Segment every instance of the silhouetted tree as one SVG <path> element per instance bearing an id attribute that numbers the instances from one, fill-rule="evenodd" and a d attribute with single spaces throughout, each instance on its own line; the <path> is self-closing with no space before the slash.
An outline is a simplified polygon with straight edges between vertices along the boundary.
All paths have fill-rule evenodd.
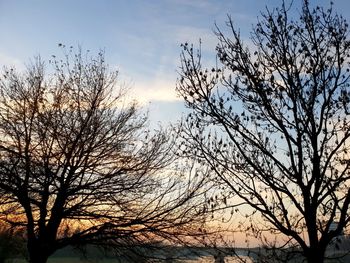
<path id="1" fill-rule="evenodd" d="M 299 10 L 291 12 L 293 5 L 287 6 L 284 2 L 280 8 L 267 9 L 252 31 L 250 42 L 242 40 L 239 30 L 235 28 L 230 17 L 227 24 L 229 33 L 217 28 L 218 43 L 216 50 L 219 64 L 209 69 L 203 66 L 201 51 L 193 49 L 192 45 L 184 44 L 181 59 L 180 77 L 176 88 L 192 111 L 188 116 L 182 130 L 181 154 L 212 168 L 213 178 L 226 187 L 225 191 L 239 197 L 250 209 L 245 210 L 258 215 L 248 228 L 258 234 L 265 230 L 275 234 L 284 234 L 289 246 L 299 245 L 308 262 L 319 263 L 324 262 L 326 246 L 349 224 L 350 180 L 350 92 L 349 83 L 350 42 L 348 38 L 348 25 L 343 17 L 333 12 L 332 2 L 328 10 L 321 7 L 312 8 L 308 1 L 304 0 Z"/>
<path id="2" fill-rule="evenodd" d="M 88 244 L 127 247 L 163 240 L 178 240 L 192 232 L 204 221 L 200 218 L 202 200 L 197 198 L 198 190 L 203 191 L 201 180 L 188 182 L 187 177 L 175 170 L 172 135 L 166 130 L 147 132 L 147 117 L 139 111 L 136 103 L 125 101 L 125 88 L 117 88 L 116 83 L 117 73 L 107 69 L 103 52 L 94 57 L 71 49 L 65 51 L 64 60 L 53 59 L 50 63 L 54 67 L 46 72 L 44 62 L 39 58 L 29 65 L 25 73 L 18 73 L 12 69 L 5 69 L 0 81 L 0 182 L 1 204 L 0 219 L 14 227 L 23 228 L 26 232 L 29 261 L 33 263 L 46 262 L 49 256 L 57 250 L 69 245 L 77 246 Z"/>

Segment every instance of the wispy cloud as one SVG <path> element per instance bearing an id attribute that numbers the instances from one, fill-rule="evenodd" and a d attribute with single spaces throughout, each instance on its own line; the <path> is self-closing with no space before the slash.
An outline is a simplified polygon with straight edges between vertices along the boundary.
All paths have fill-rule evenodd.
<path id="1" fill-rule="evenodd" d="M 0 53 L 0 67 L 3 68 L 4 66 L 12 68 L 16 68 L 18 70 L 22 70 L 26 67 L 25 66 L 21 60 L 19 59 L 4 53 Z"/>
<path id="2" fill-rule="evenodd" d="M 170 3 L 178 5 L 182 5 L 192 7 L 198 9 L 203 9 L 209 11 L 217 10 L 218 9 L 218 5 L 215 2 L 207 0 L 167 0 L 168 3 Z"/>
<path id="3" fill-rule="evenodd" d="M 200 39 L 202 40 L 202 41 L 205 45 L 206 49 L 211 49 L 215 46 L 217 42 L 217 38 L 214 33 L 212 29 L 208 28 L 202 28 L 190 26 L 174 26 L 169 28 L 171 29 L 171 32 L 173 32 L 174 40 L 178 43 L 182 43 L 187 42 L 195 44 L 198 44 Z"/>
<path id="4" fill-rule="evenodd" d="M 142 83 L 136 82 L 131 89 L 131 93 L 130 94 L 131 98 L 136 99 L 140 104 L 145 105 L 151 102 L 159 101 L 162 102 L 172 102 L 182 100 L 177 95 L 175 89 L 175 81 L 171 80 L 163 79 L 155 79 L 148 81 L 143 81 Z"/>

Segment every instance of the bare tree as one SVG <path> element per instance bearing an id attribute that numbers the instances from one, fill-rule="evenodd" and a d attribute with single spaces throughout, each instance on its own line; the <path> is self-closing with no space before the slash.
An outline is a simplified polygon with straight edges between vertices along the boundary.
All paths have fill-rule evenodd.
<path id="1" fill-rule="evenodd" d="M 12 69 L 5 69 L 0 81 L 0 181 L 1 203 L 0 219 L 14 227 L 23 228 L 26 232 L 29 261 L 33 263 L 46 262 L 49 256 L 59 249 L 69 245 L 75 246 L 89 244 L 125 247 L 165 240 L 179 240 L 190 233 L 194 233 L 198 226 L 203 223 L 201 213 L 202 199 L 197 198 L 202 189 L 202 181 L 190 182 L 175 169 L 172 149 L 174 141 L 170 131 L 147 132 L 147 116 L 142 114 L 135 103 L 126 101 L 124 88 L 117 88 L 116 82 L 117 74 L 107 68 L 102 51 L 95 57 L 72 50 L 66 50 L 63 60 L 53 59 L 50 63 L 54 67 L 45 73 L 45 65 L 40 58 L 26 68 L 26 73 L 18 73 Z"/>
<path id="2" fill-rule="evenodd" d="M 349 83 L 350 42 L 348 38 L 348 25 L 343 17 L 333 12 L 332 2 L 329 8 L 311 7 L 308 1 L 303 0 L 299 10 L 293 10 L 293 4 L 287 6 L 284 1 L 281 7 L 267 10 L 252 31 L 250 44 L 244 43 L 230 16 L 227 25 L 230 33 L 217 29 L 218 44 L 216 50 L 219 64 L 210 69 L 203 67 L 201 50 L 194 50 L 192 45 L 184 44 L 181 59 L 180 77 L 176 88 L 185 100 L 186 106 L 192 110 L 184 124 L 181 146 L 182 154 L 210 167 L 216 180 L 226 187 L 226 193 L 232 193 L 250 208 L 252 223 L 248 228 L 258 234 L 264 231 L 283 235 L 287 245 L 300 247 L 308 262 L 319 263 L 324 262 L 326 248 L 334 237 L 340 234 L 349 223 L 350 181 L 350 94 Z"/>

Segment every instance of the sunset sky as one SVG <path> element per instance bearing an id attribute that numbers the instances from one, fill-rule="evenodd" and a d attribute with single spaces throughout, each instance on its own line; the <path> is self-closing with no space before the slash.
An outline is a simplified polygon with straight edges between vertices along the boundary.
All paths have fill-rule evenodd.
<path id="1" fill-rule="evenodd" d="M 180 118 L 183 108 L 183 102 L 176 96 L 175 87 L 179 62 L 180 44 L 186 42 L 197 44 L 201 37 L 203 44 L 204 59 L 210 61 L 215 59 L 214 51 L 217 39 L 213 33 L 215 23 L 224 30 L 228 14 L 232 17 L 237 27 L 241 29 L 242 36 L 249 40 L 249 31 L 256 22 L 261 10 L 266 6 L 271 7 L 279 6 L 282 0 L 147 0 L 62 0 L 58 1 L 42 0 L 0 0 L 0 29 L 1 33 L 0 50 L 0 65 L 14 66 L 18 69 L 23 69 L 25 63 L 35 56 L 40 54 L 43 59 L 48 60 L 54 54 L 59 55 L 63 52 L 58 47 L 58 43 L 62 43 L 68 46 L 79 46 L 96 54 L 100 49 L 104 49 L 108 63 L 112 69 L 118 69 L 120 73 L 120 82 L 129 85 L 131 89 L 131 96 L 140 101 L 150 112 L 150 118 L 153 123 L 173 121 Z M 334 0 L 336 10 L 350 20 L 350 2 L 346 0 Z M 328 5 L 328 0 L 312 1 L 322 5 Z"/>

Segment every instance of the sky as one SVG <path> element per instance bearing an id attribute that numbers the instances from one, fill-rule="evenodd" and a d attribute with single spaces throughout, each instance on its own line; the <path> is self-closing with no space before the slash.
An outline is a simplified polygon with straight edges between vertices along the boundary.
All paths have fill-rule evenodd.
<path id="1" fill-rule="evenodd" d="M 170 122 L 175 122 L 180 119 L 185 110 L 183 102 L 176 94 L 175 88 L 180 62 L 181 43 L 189 42 L 197 46 L 200 38 L 205 61 L 215 61 L 215 48 L 217 40 L 213 32 L 216 23 L 221 29 L 225 29 L 225 22 L 229 14 L 232 18 L 236 27 L 240 28 L 242 37 L 249 42 L 249 33 L 263 10 L 267 7 L 272 8 L 281 5 L 282 0 L 55 0 L 0 0 L 0 66 L 14 66 L 19 70 L 23 70 L 27 62 L 35 56 L 39 55 L 48 62 L 52 55 L 60 55 L 62 52 L 57 44 L 61 43 L 67 46 L 81 47 L 96 54 L 102 48 L 105 52 L 106 60 L 110 67 L 119 71 L 119 82 L 130 86 L 130 96 L 136 99 L 149 113 L 150 122 L 153 127 L 159 124 L 165 126 Z M 350 0 L 332 0 L 335 4 L 335 9 L 350 22 Z M 309 0 L 312 5 L 316 3 L 323 6 L 328 6 L 329 0 Z M 293 0 L 297 2 L 302 0 Z"/>
<path id="2" fill-rule="evenodd" d="M 14 66 L 20 70 L 35 56 L 39 55 L 46 61 L 50 59 L 52 54 L 59 55 L 63 52 L 58 47 L 59 42 L 67 46 L 81 47 L 96 54 L 100 49 L 104 49 L 107 62 L 111 69 L 119 70 L 119 81 L 130 87 L 130 96 L 138 100 L 143 107 L 149 110 L 150 121 L 154 124 L 159 123 L 165 125 L 170 121 L 174 122 L 179 119 L 184 111 L 183 101 L 176 95 L 175 88 L 180 62 L 181 43 L 188 42 L 197 45 L 201 38 L 203 54 L 208 61 L 213 61 L 215 57 L 215 46 L 217 41 L 213 32 L 215 28 L 215 22 L 220 28 L 224 28 L 227 15 L 231 16 L 236 26 L 240 28 L 243 37 L 249 40 L 249 33 L 252 27 L 256 23 L 261 11 L 272 7 L 280 6 L 282 0 L 59 0 L 0 0 L 0 65 Z M 334 0 L 335 8 L 350 21 L 350 0 Z M 327 5 L 330 1 L 322 0 L 309 0 L 312 4 L 316 2 L 321 5 Z"/>

